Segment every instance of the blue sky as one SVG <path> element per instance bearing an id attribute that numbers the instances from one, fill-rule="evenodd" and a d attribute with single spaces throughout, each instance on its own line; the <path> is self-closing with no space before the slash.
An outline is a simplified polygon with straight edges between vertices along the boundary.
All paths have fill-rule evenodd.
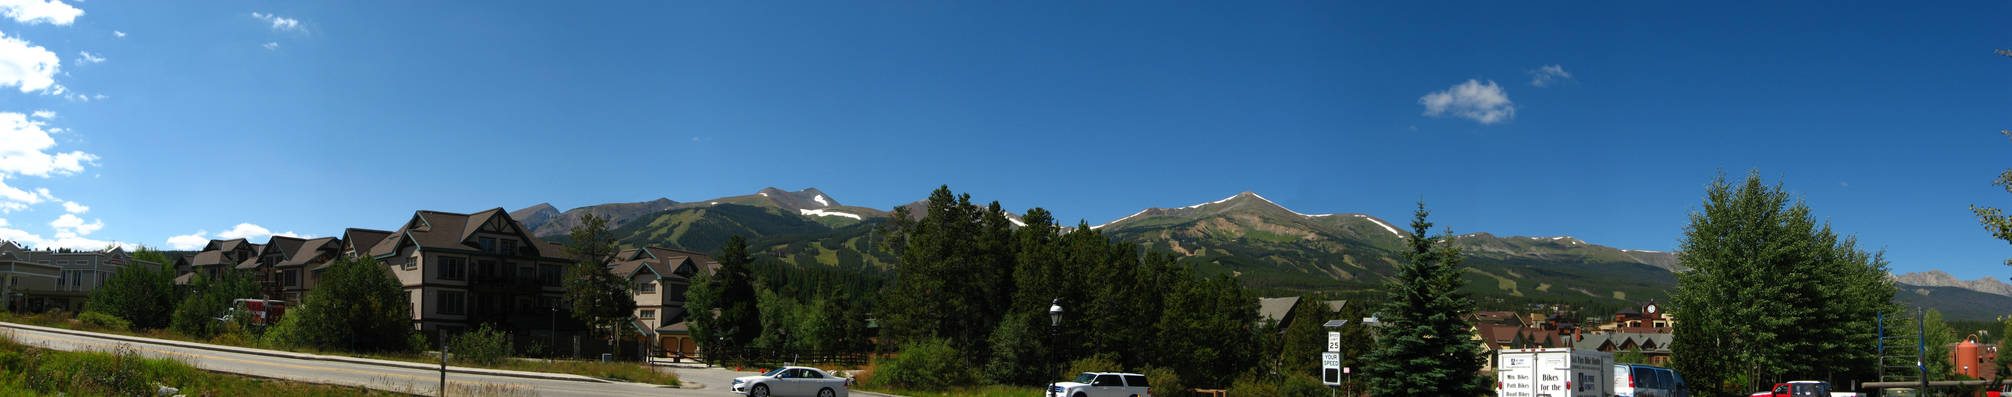
<path id="1" fill-rule="evenodd" d="M 750 193 L 763 187 L 820 188 L 845 204 L 885 208 L 922 198 L 939 183 L 1018 210 L 1038 206 L 1097 225 L 1148 207 L 1183 206 L 1252 191 L 1304 213 L 1363 212 L 1400 223 L 1420 198 L 1455 232 L 1574 237 L 1627 249 L 1671 250 L 1712 176 L 1756 171 L 1796 193 L 1837 229 L 1885 251 L 1897 272 L 1943 269 L 1964 278 L 2011 276 L 2012 245 L 1988 237 L 1965 207 L 1972 204 L 2012 207 L 2012 196 L 1989 182 L 2012 162 L 2012 141 L 1996 132 L 2012 126 L 2012 60 L 1991 51 L 2012 46 L 2012 2 L 1756 4 L 1688 3 L 1130 2 L 497 2 L 478 8 L 447 2 L 169 2 L 4 0 L 0 30 L 0 238 L 83 247 L 115 242 L 167 247 L 169 240 L 269 234 L 334 235 L 344 227 L 392 228 L 417 209 L 466 211 L 550 202 L 561 208 L 666 197 L 683 202 Z"/>

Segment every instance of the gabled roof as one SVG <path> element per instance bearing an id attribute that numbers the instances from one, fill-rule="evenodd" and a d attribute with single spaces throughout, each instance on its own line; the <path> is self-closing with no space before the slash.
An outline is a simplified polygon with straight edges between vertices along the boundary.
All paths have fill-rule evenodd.
<path id="1" fill-rule="evenodd" d="M 243 238 L 237 238 L 225 240 L 212 240 L 205 246 L 204 251 L 231 251 L 237 249 L 243 245 L 248 244 L 247 240 Z"/>
<path id="2" fill-rule="evenodd" d="M 236 265 L 231 263 L 225 263 L 223 257 L 223 251 L 217 250 L 205 250 L 194 255 L 189 261 L 190 266 L 206 266 L 229 265 Z"/>
<path id="3" fill-rule="evenodd" d="M 248 270 L 257 269 L 260 265 L 258 256 L 254 256 L 243 261 L 233 267 L 238 270 Z"/>
<path id="4" fill-rule="evenodd" d="M 348 228 L 344 230 L 342 238 L 345 247 L 353 247 L 360 254 L 366 254 L 377 244 L 394 233 L 390 231 L 358 228 Z"/>
<path id="5" fill-rule="evenodd" d="M 563 258 L 563 250 L 551 250 L 544 244 L 536 244 L 544 240 L 526 234 L 526 230 L 521 223 L 509 217 L 508 213 L 499 207 L 470 214 L 464 214 L 425 210 L 416 211 L 413 217 L 389 236 L 370 248 L 369 255 L 375 257 L 383 257 L 395 254 L 401 246 L 416 245 L 422 248 L 451 249 L 467 250 L 477 248 L 469 239 L 490 221 L 502 220 L 504 231 L 515 234 L 523 241 L 530 244 L 535 253 L 550 258 Z"/>
<path id="6" fill-rule="evenodd" d="M 340 248 L 340 240 L 332 237 L 323 237 L 303 241 L 293 253 L 289 254 L 285 260 L 277 264 L 276 267 L 291 267 L 308 265 L 323 254 L 332 254 Z"/>
<path id="7" fill-rule="evenodd" d="M 617 254 L 618 261 L 612 264 L 611 272 L 625 278 L 630 278 L 646 269 L 659 277 L 686 276 L 683 272 L 694 274 L 701 271 L 709 273 L 717 269 L 718 265 L 708 256 L 696 252 L 651 246 L 638 249 L 626 249 Z"/>
<path id="8" fill-rule="evenodd" d="M 1662 352 L 1667 352 L 1672 338 L 1671 334 L 1614 333 L 1607 334 L 1600 334 L 1584 335 L 1584 339 L 1575 342 L 1573 347 L 1581 349 L 1588 349 L 1597 350 L 1604 347 L 1608 349 L 1621 350 L 1628 346 L 1654 345 L 1654 349 L 1645 349 L 1645 351 Z"/>
<path id="9" fill-rule="evenodd" d="M 1298 305 L 1300 298 L 1296 296 L 1292 297 L 1272 298 L 1260 298 L 1259 303 L 1260 303 L 1259 314 L 1261 320 L 1267 320 L 1282 323 L 1287 320 L 1294 308 Z"/>
<path id="10" fill-rule="evenodd" d="M 266 248 L 259 253 L 262 256 L 275 253 L 279 254 L 283 260 L 289 259 L 296 256 L 300 248 L 307 240 L 300 238 L 284 236 L 271 236 L 265 246 Z"/>

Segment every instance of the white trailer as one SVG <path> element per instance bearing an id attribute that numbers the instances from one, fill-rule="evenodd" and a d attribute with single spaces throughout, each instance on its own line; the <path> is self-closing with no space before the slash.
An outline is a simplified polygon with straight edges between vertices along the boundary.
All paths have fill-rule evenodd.
<path id="1" fill-rule="evenodd" d="M 1567 348 L 1543 348 L 1539 349 L 1506 349 L 1499 351 L 1496 369 L 1498 379 L 1496 396 L 1501 397 L 1607 397 L 1613 395 L 1613 357 L 1610 353 L 1588 350 L 1578 350 Z"/>

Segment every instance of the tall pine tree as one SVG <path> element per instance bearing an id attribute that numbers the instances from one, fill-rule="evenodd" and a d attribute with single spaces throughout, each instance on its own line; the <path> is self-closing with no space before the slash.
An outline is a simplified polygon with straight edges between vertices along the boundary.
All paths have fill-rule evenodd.
<path id="1" fill-rule="evenodd" d="M 1471 338 L 1469 318 L 1476 306 L 1460 289 L 1465 285 L 1458 249 L 1453 246 L 1449 232 L 1438 237 L 1429 237 L 1433 224 L 1427 221 L 1429 213 L 1421 201 L 1413 216 L 1410 248 L 1393 281 L 1386 283 L 1385 305 L 1378 314 L 1381 325 L 1377 349 L 1370 353 L 1368 372 L 1370 395 L 1473 396 L 1485 393 L 1489 386 L 1480 374 L 1485 358 L 1477 340 Z"/>
<path id="2" fill-rule="evenodd" d="M 712 302 L 719 311 L 714 322 L 715 330 L 711 333 L 714 338 L 724 338 L 725 347 L 739 348 L 747 346 L 755 341 L 762 333 L 760 313 L 757 308 L 757 294 L 751 269 L 752 259 L 748 252 L 746 239 L 738 235 L 733 235 L 721 250 L 718 260 L 721 266 L 713 276 L 713 283 L 719 294 Z"/>

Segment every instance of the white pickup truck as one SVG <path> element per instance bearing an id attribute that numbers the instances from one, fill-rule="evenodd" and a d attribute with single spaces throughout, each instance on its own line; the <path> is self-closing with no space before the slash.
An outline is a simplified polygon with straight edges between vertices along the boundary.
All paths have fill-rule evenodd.
<path id="1" fill-rule="evenodd" d="M 1151 391 L 1145 375 L 1130 373 L 1117 373 L 1088 372 L 1078 375 L 1072 382 L 1055 382 L 1044 396 L 1050 397 L 1152 397 Z"/>

